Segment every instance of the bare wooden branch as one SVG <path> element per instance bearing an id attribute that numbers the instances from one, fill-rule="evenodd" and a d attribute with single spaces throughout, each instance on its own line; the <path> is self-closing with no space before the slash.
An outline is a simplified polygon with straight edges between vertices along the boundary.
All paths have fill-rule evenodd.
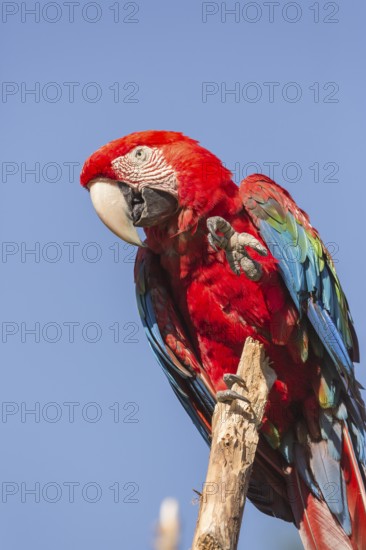
<path id="1" fill-rule="evenodd" d="M 200 507 L 193 544 L 191 550 L 236 550 L 252 466 L 258 442 L 258 429 L 262 420 L 268 394 L 276 378 L 274 371 L 270 368 L 262 345 L 249 337 L 245 343 L 237 374 L 245 384 L 234 383 L 232 389 L 249 400 L 249 404 L 236 398 L 231 404 L 218 402 L 213 415 L 211 451 L 206 479 L 200 501 Z"/>
<path id="2" fill-rule="evenodd" d="M 155 550 L 178 550 L 180 534 L 179 513 L 179 508 L 178 503 L 175 499 L 167 498 L 161 503 L 159 522 L 157 529 L 157 537 L 155 545 Z"/>

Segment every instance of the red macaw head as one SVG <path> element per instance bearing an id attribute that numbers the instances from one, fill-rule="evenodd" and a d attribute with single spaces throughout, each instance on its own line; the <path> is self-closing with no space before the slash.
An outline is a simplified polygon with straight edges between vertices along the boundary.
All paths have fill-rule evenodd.
<path id="1" fill-rule="evenodd" d="M 222 164 L 220 160 L 193 140 L 178 132 L 162 131 L 147 131 L 134 133 L 106 144 L 90 156 L 84 164 L 81 175 L 81 184 L 89 189 L 92 201 L 97 213 L 101 219 L 114 233 L 125 241 L 135 245 L 143 246 L 135 227 L 151 228 L 168 222 L 172 218 L 176 217 L 179 233 L 191 227 L 217 203 L 222 192 L 222 186 L 231 181 L 231 173 Z"/>

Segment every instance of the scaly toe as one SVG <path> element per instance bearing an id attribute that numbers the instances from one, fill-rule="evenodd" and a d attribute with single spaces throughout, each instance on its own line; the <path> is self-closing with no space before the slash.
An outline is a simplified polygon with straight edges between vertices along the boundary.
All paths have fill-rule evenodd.
<path id="1" fill-rule="evenodd" d="M 230 389 L 227 390 L 222 391 L 218 391 L 216 395 L 217 401 L 225 403 L 232 403 L 235 399 L 243 401 L 247 403 L 251 402 L 246 398 L 235 391 Z"/>
<path id="2" fill-rule="evenodd" d="M 235 383 L 242 387 L 242 388 L 247 389 L 247 387 L 243 379 L 239 376 L 235 374 L 224 374 L 223 379 L 228 389 L 232 389 L 232 388 Z"/>

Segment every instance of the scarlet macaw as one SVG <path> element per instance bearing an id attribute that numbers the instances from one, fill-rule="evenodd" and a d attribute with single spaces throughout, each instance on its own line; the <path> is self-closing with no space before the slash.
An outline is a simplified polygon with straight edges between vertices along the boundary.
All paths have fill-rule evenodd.
<path id="1" fill-rule="evenodd" d="M 210 425 L 217 392 L 226 389 L 224 374 L 236 372 L 245 339 L 250 336 L 263 343 L 277 378 L 268 398 L 248 494 L 251 501 L 263 512 L 293 522 L 298 527 L 304 546 L 310 549 L 366 549 L 365 436 L 365 409 L 354 373 L 353 362 L 359 360 L 358 344 L 347 302 L 329 254 L 305 212 L 298 207 L 288 192 L 264 175 L 255 174 L 246 178 L 238 188 L 219 159 L 192 139 L 176 132 L 148 131 L 134 133 L 103 146 L 84 163 L 80 183 L 89 190 L 93 204 L 102 221 L 120 238 L 140 247 L 136 258 L 135 273 L 137 302 L 149 342 L 175 393 L 206 440 L 210 441 Z M 135 227 L 144 227 L 146 240 L 141 242 Z"/>

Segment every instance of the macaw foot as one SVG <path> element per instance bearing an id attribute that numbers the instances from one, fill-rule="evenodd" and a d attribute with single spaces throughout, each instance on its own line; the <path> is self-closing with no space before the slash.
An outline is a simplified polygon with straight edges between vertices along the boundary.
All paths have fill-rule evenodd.
<path id="1" fill-rule="evenodd" d="M 229 390 L 218 391 L 216 395 L 216 398 L 218 402 L 227 403 L 231 403 L 235 400 L 240 400 L 250 404 L 250 400 L 241 395 L 237 392 L 233 390 L 227 389 Z"/>
<path id="2" fill-rule="evenodd" d="M 242 270 L 250 280 L 257 281 L 261 278 L 262 273 L 262 269 L 261 265 L 250 257 L 247 252 L 245 247 L 249 247 L 257 251 L 261 256 L 267 256 L 267 250 L 255 237 L 247 233 L 239 233 L 234 230 L 230 223 L 223 218 L 218 216 L 207 218 L 208 240 L 210 244 L 217 252 L 219 247 L 225 251 L 228 262 L 233 272 L 239 276 Z M 217 235 L 218 231 L 222 235 Z"/>
<path id="3" fill-rule="evenodd" d="M 247 390 L 247 387 L 243 378 L 242 378 L 236 374 L 232 374 L 228 373 L 223 375 L 223 380 L 224 382 L 228 388 L 228 389 L 232 389 L 232 388 L 235 383 L 237 384 L 246 390 Z"/>
<path id="4" fill-rule="evenodd" d="M 246 390 L 247 387 L 244 381 L 240 376 L 233 374 L 226 374 L 222 377 L 224 381 L 229 390 L 218 391 L 216 395 L 217 401 L 225 403 L 232 403 L 236 399 L 243 401 L 247 403 L 251 403 L 248 399 L 240 394 L 234 390 L 232 390 L 233 385 L 237 384 Z"/>
<path id="5" fill-rule="evenodd" d="M 252 420 L 256 418 L 255 412 L 253 411 L 251 401 L 246 397 L 242 395 L 236 391 L 232 389 L 233 385 L 236 384 L 240 387 L 247 391 L 248 389 L 244 379 L 239 376 L 235 374 L 226 374 L 222 377 L 224 382 L 228 388 L 227 390 L 219 391 L 216 394 L 217 402 L 232 405 L 234 401 L 238 400 L 243 402 L 247 404 L 246 408 L 241 407 L 240 411 L 248 420 Z M 226 415 L 224 420 L 226 420 Z"/>

